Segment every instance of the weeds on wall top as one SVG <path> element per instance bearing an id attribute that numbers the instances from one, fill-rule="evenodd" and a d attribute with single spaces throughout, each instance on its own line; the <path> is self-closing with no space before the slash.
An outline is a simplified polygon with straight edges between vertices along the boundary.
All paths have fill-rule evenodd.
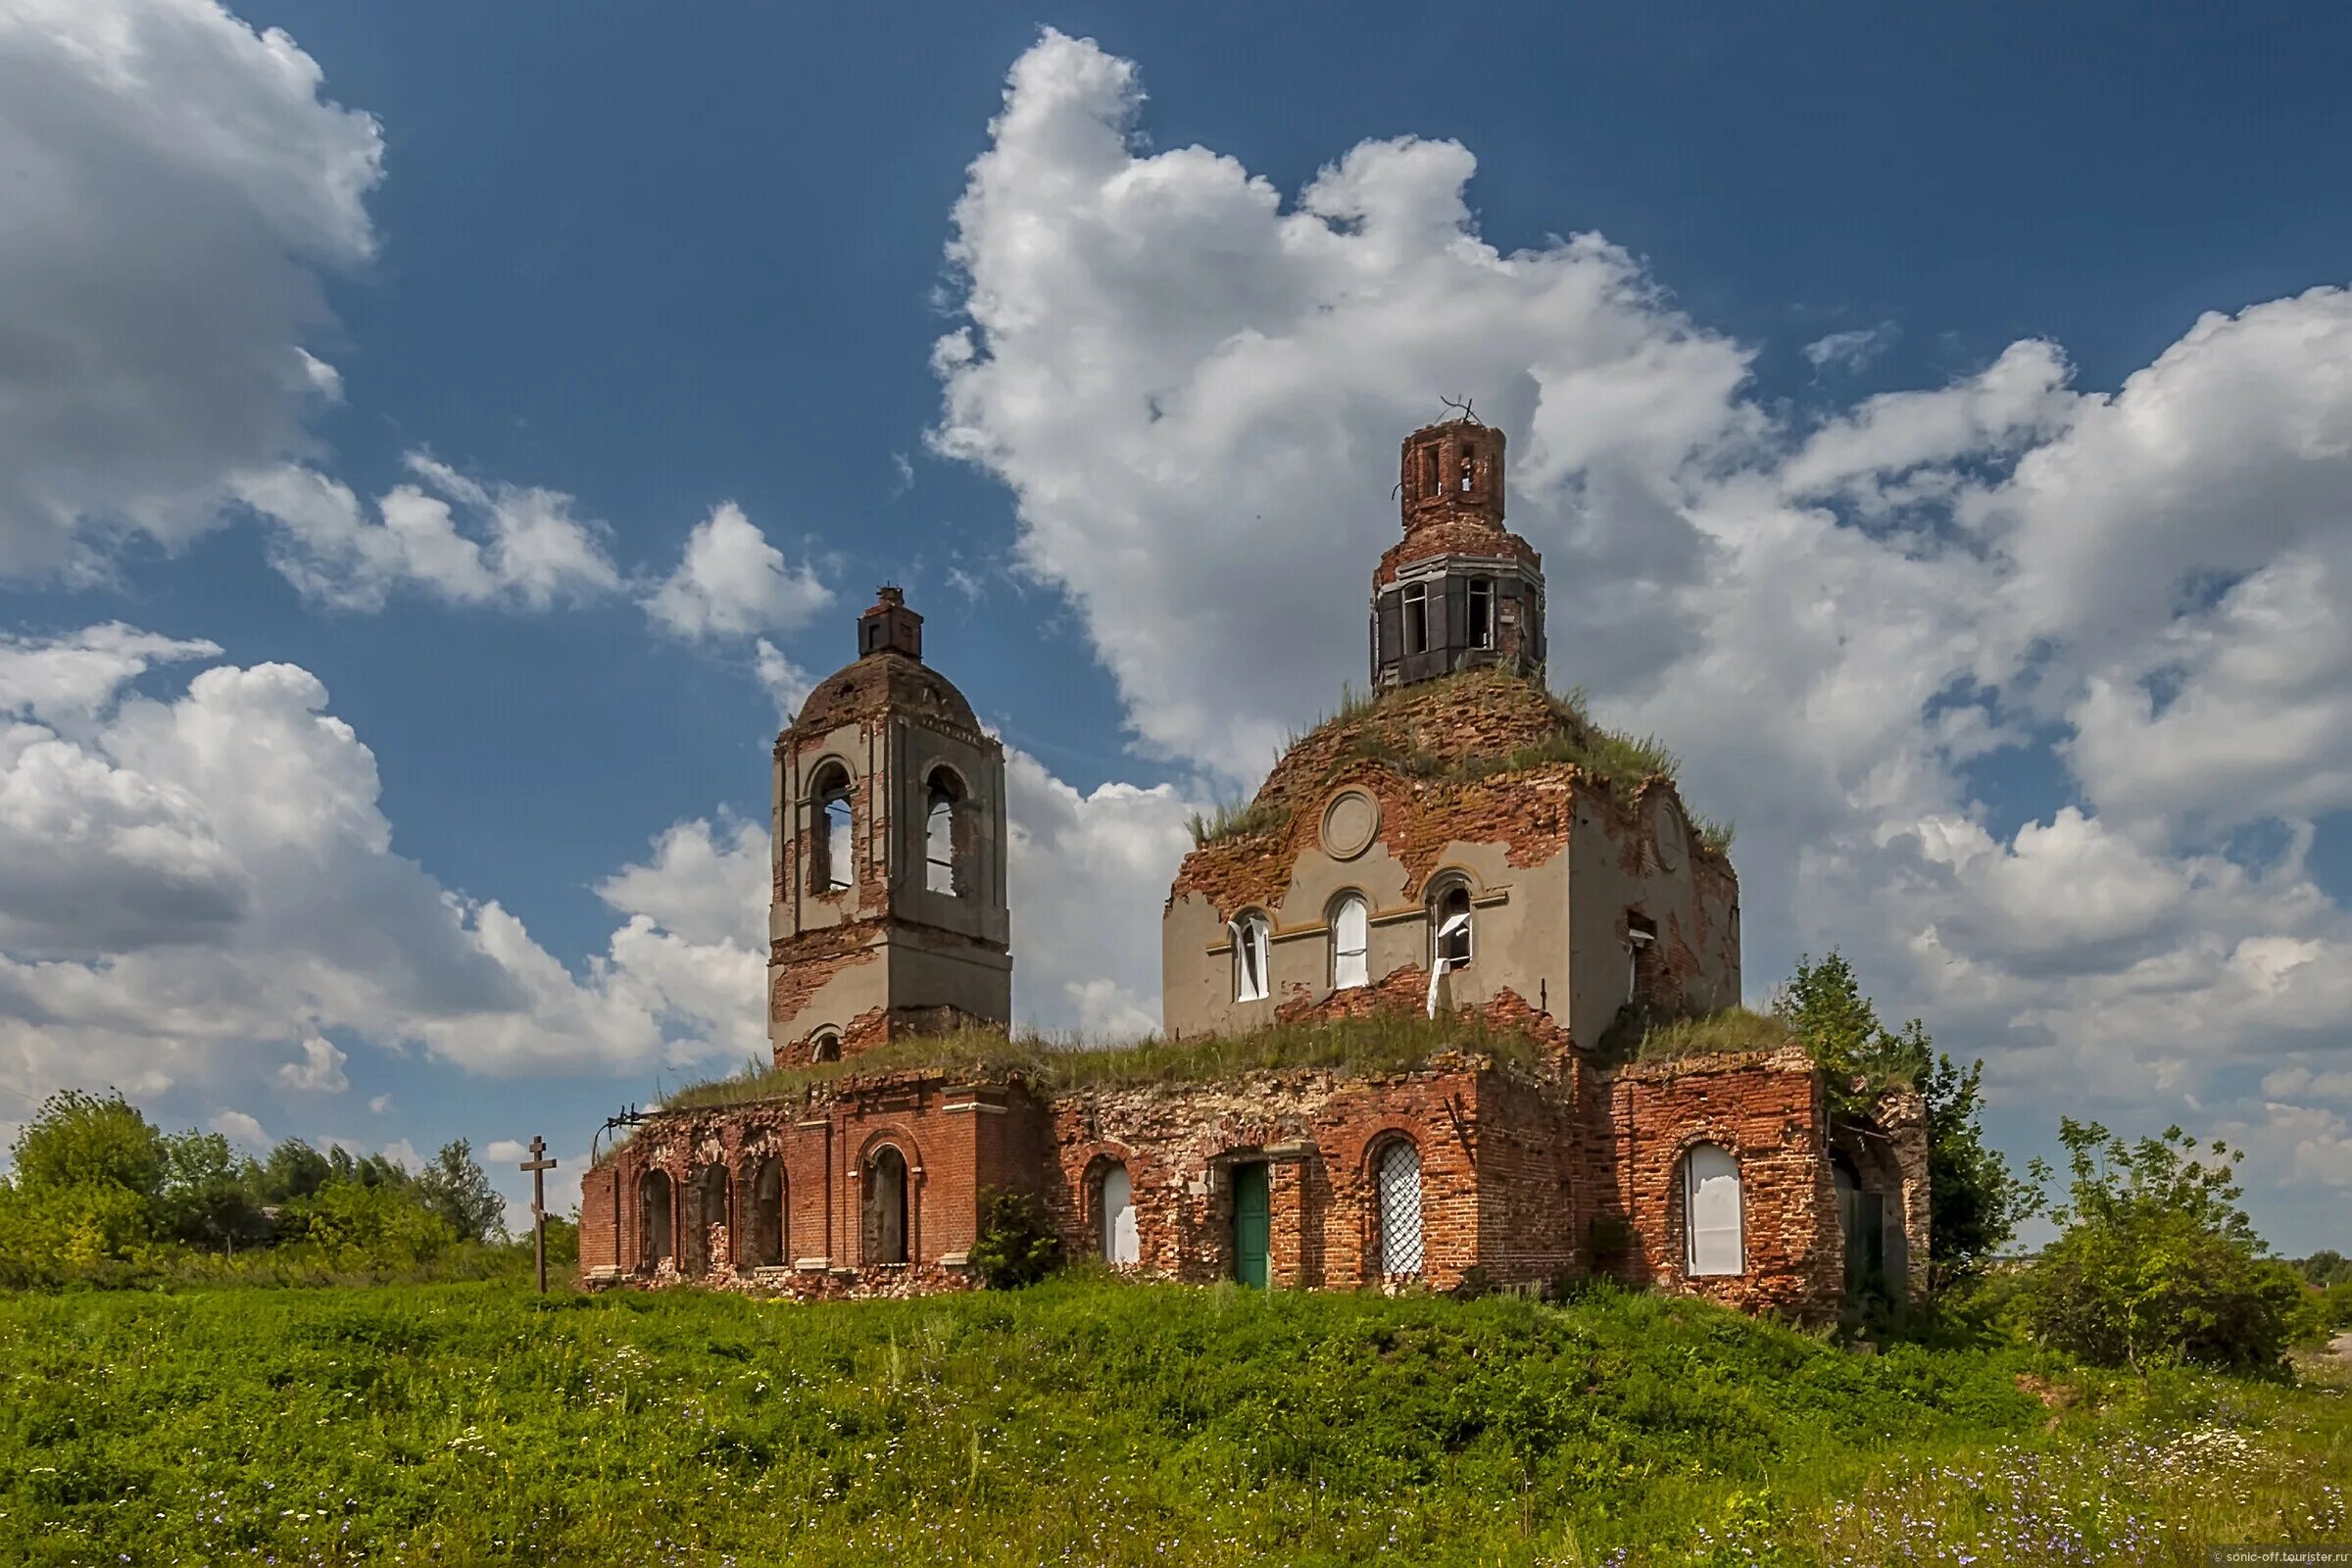
<path id="1" fill-rule="evenodd" d="M 842 1060 L 788 1068 L 753 1067 L 733 1075 L 682 1088 L 665 1101 L 668 1109 L 698 1109 L 801 1097 L 835 1083 L 911 1071 L 996 1082 L 1015 1077 L 1047 1092 L 1221 1081 L 1251 1072 L 1314 1069 L 1350 1077 L 1369 1077 L 1423 1069 L 1445 1054 L 1457 1054 L 1532 1074 L 1547 1070 L 1546 1048 L 1523 1032 L 1493 1026 L 1471 1013 L 1431 1019 L 1416 1013 L 1383 1013 L 1360 1018 L 1277 1024 L 1243 1034 L 1175 1040 L 1153 1037 L 1127 1045 L 1094 1046 L 1036 1035 L 1009 1037 L 982 1030 L 894 1040 Z"/>

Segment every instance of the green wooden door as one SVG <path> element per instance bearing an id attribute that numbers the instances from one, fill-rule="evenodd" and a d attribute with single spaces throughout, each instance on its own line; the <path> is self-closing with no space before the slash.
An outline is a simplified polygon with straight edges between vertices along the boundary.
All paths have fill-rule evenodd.
<path id="1" fill-rule="evenodd" d="M 1261 1162 L 1237 1165 L 1233 1170 L 1234 1194 L 1234 1277 L 1243 1285 L 1263 1289 L 1269 1284 L 1270 1203 L 1267 1164 Z"/>

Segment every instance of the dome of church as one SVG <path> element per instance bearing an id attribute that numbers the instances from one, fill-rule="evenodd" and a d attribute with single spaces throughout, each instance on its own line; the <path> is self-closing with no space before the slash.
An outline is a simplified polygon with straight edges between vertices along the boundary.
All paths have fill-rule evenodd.
<path id="1" fill-rule="evenodd" d="M 887 710 L 938 718 L 968 731 L 981 730 L 971 707 L 955 684 L 922 662 L 921 615 L 906 607 L 901 590 L 886 585 L 858 622 L 860 657 L 813 686 L 785 734 L 816 734 L 876 716 Z"/>

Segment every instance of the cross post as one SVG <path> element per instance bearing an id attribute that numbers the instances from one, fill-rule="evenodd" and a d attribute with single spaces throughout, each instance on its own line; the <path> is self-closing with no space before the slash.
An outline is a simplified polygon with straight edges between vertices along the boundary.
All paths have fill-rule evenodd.
<path id="1" fill-rule="evenodd" d="M 518 1168 L 533 1175 L 533 1200 L 532 1206 L 537 1291 L 543 1297 L 547 1291 L 547 1273 L 545 1244 L 544 1171 L 558 1166 L 559 1160 L 545 1157 L 545 1144 L 542 1136 L 535 1135 L 528 1149 L 533 1158 L 520 1164 Z"/>

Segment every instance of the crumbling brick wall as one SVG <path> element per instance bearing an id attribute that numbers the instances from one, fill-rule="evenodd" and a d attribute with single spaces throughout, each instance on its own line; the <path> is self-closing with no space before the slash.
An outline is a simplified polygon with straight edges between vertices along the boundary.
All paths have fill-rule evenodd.
<path id="1" fill-rule="evenodd" d="M 1591 1148 L 1586 1169 L 1612 1178 L 1591 1220 L 1606 1232 L 1622 1224 L 1625 1250 L 1609 1270 L 1629 1283 L 1707 1297 L 1750 1310 L 1773 1310 L 1812 1321 L 1836 1315 L 1842 1298 L 1843 1247 L 1826 1140 L 1826 1110 L 1819 1074 L 1803 1052 L 1792 1050 L 1637 1064 L 1594 1076 L 1592 1100 L 1602 1114 L 1584 1118 Z M 1739 1164 L 1741 1197 L 1742 1269 L 1737 1275 L 1691 1278 L 1688 1272 L 1683 1161 L 1691 1149 L 1707 1142 L 1725 1149 Z"/>
<path id="2" fill-rule="evenodd" d="M 1232 1276 L 1233 1169 L 1262 1159 L 1269 1166 L 1271 1273 L 1276 1284 L 1310 1287 L 1381 1285 L 1376 1161 L 1386 1142 L 1405 1138 L 1420 1154 L 1422 1263 L 1416 1282 L 1444 1290 L 1473 1282 L 1542 1284 L 1559 1265 L 1561 1243 L 1540 1246 L 1491 1217 L 1514 1206 L 1538 1215 L 1556 1206 L 1557 1174 L 1516 1142 L 1519 1125 L 1540 1119 L 1541 1086 L 1466 1059 L 1456 1067 L 1354 1080 L 1320 1072 L 1259 1074 L 1228 1083 L 1085 1091 L 1061 1096 L 1053 1104 L 1054 1158 L 1044 1198 L 1066 1246 L 1076 1255 L 1100 1255 L 1101 1179 L 1107 1161 L 1125 1164 L 1133 1192 L 1142 1273 L 1200 1283 Z M 1493 1112 L 1510 1124 L 1487 1165 L 1487 1117 Z"/>

